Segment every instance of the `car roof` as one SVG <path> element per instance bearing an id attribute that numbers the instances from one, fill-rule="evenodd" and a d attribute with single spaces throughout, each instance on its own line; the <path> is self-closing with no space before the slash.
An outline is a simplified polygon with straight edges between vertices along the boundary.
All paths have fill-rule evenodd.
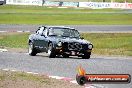
<path id="1" fill-rule="evenodd" d="M 59 28 L 72 29 L 76 29 L 74 28 L 62 26 L 43 26 L 41 27 L 52 28 Z"/>

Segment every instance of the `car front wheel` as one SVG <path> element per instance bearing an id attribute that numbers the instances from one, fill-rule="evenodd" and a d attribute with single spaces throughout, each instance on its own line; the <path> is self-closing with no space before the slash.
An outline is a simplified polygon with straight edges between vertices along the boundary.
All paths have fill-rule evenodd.
<path id="1" fill-rule="evenodd" d="M 65 58 L 69 58 L 69 55 L 65 54 L 63 54 L 64 59 Z"/>
<path id="2" fill-rule="evenodd" d="M 48 54 L 49 58 L 55 58 L 56 56 L 55 52 L 53 48 L 53 44 L 51 42 L 48 47 Z"/>
<path id="3" fill-rule="evenodd" d="M 37 54 L 37 53 L 32 42 L 30 42 L 29 45 L 28 51 L 29 55 L 34 56 Z"/>
<path id="4" fill-rule="evenodd" d="M 84 56 L 83 54 L 82 59 L 89 59 L 91 54 L 92 53 L 84 53 Z"/>

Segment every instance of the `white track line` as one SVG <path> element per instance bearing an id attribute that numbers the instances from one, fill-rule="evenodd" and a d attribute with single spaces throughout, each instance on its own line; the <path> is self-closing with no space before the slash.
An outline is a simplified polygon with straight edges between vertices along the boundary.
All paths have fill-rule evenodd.
<path id="1" fill-rule="evenodd" d="M 9 32 L 7 33 L 13 32 L 24 33 L 28 33 L 33 31 L 0 31 L 0 33 L 2 33 Z"/>
<path id="2" fill-rule="evenodd" d="M 8 31 L 0 31 L 0 33 L 3 33 Z"/>
<path id="3" fill-rule="evenodd" d="M 76 80 L 72 80 L 72 81 L 69 82 L 71 83 L 78 84 Z"/>
<path id="4" fill-rule="evenodd" d="M 66 77 L 54 76 L 49 76 L 49 78 L 61 79 L 65 78 Z"/>
<path id="5" fill-rule="evenodd" d="M 3 69 L 1 70 L 8 71 L 9 71 L 9 69 Z"/>
<path id="6" fill-rule="evenodd" d="M 0 49 L 0 52 L 7 52 L 9 50 L 5 49 Z"/>
<path id="7" fill-rule="evenodd" d="M 17 70 L 10 70 L 13 72 L 17 72 Z"/>

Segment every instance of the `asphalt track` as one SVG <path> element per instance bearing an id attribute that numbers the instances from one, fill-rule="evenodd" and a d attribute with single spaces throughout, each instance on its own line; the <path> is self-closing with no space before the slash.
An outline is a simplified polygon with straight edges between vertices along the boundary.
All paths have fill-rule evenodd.
<path id="1" fill-rule="evenodd" d="M 118 33 L 123 32 L 124 33 L 125 32 L 130 33 L 131 32 L 132 34 L 132 25 L 64 25 L 66 26 L 75 28 L 81 32 L 104 32 L 102 33 L 106 32 L 107 33 L 112 32 L 116 33 L 117 31 L 117 33 L 120 32 Z M 28 31 L 32 32 L 36 31 L 39 26 L 43 26 L 41 25 L 12 25 L 0 24 L 0 31 L 11 31 L 9 32 L 14 31 Z"/>
<path id="2" fill-rule="evenodd" d="M 55 58 L 48 58 L 46 54 L 39 54 L 36 56 L 30 56 L 26 53 L 5 52 L 0 52 L 0 69 L 8 69 L 21 71 L 32 72 L 43 74 L 52 75 L 56 76 L 67 77 L 75 79 L 75 77 L 77 73 L 77 68 L 80 64 L 85 69 L 88 74 L 128 74 L 132 75 L 132 68 L 131 70 L 132 64 L 132 58 L 130 57 L 112 57 L 98 56 L 94 55 L 90 58 L 92 59 L 82 59 L 77 57 L 63 58 L 59 57 Z M 99 84 L 101 87 L 98 86 L 93 88 L 132 88 L 132 83 L 128 84 Z M 96 86 L 97 84 L 92 84 Z"/>
<path id="3" fill-rule="evenodd" d="M 29 56 L 26 52 L 24 53 L 6 52 L 0 52 L 0 69 L 8 69 L 21 71 L 25 71 L 38 73 L 43 74 L 58 76 L 67 77 L 75 79 L 75 77 L 77 73 L 77 68 L 80 64 L 85 69 L 88 74 L 128 74 L 132 75 L 132 57 L 114 57 L 100 56 L 92 55 L 91 59 L 82 59 L 77 57 L 63 58 L 58 58 L 60 57 L 54 58 L 48 58 L 46 54 L 39 54 L 36 56 Z M 79 26 L 70 26 L 77 28 L 79 31 L 84 32 L 122 32 L 126 31 L 128 32 L 132 32 L 132 26 L 130 25 L 122 25 L 124 26 L 118 25 L 98 25 L 100 26 L 94 25 L 81 25 Z M 30 31 L 34 32 L 39 25 L 0 25 L 0 31 Z M 91 84 L 95 86 L 93 87 L 90 88 L 132 88 L 132 83 L 128 83 L 130 84 Z"/>

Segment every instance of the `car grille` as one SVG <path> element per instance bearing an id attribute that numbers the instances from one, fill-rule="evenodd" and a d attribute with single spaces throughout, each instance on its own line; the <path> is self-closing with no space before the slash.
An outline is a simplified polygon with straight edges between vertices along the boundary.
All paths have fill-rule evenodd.
<path id="1" fill-rule="evenodd" d="M 81 50 L 82 49 L 82 45 L 80 43 L 76 43 L 74 42 L 72 43 L 68 43 L 68 49 L 71 50 Z"/>

